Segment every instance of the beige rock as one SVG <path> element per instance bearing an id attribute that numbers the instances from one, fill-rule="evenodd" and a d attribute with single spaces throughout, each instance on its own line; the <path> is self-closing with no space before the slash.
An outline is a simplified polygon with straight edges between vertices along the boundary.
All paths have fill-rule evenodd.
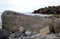
<path id="1" fill-rule="evenodd" d="M 19 26 L 19 31 L 23 32 L 24 30 L 25 29 L 21 26 L 20 28 Z"/>
<path id="2" fill-rule="evenodd" d="M 26 35 L 30 35 L 31 33 L 31 31 L 27 30 L 25 32 Z"/>
<path id="3" fill-rule="evenodd" d="M 40 33 L 43 34 L 49 34 L 50 33 L 49 26 L 47 26 L 45 27 L 41 29 L 40 28 Z"/>

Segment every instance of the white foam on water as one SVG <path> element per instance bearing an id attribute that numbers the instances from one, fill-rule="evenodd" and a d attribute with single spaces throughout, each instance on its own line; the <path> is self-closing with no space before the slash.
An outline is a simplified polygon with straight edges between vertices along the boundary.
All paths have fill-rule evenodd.
<path id="1" fill-rule="evenodd" d="M 52 16 L 52 14 L 48 15 L 49 14 L 34 14 L 31 12 L 24 12 L 20 14 L 24 14 L 32 16 L 42 16 L 43 17 L 48 16 Z"/>

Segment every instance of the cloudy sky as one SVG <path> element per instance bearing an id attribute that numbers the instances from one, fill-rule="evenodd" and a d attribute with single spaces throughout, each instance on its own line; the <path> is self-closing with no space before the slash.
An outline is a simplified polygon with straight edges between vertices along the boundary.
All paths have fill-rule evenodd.
<path id="1" fill-rule="evenodd" d="M 5 10 L 10 10 L 20 12 L 31 12 L 36 9 L 47 6 L 51 6 L 55 5 L 53 6 L 60 5 L 60 0 L 0 0 L 0 12 L 3 12 Z"/>

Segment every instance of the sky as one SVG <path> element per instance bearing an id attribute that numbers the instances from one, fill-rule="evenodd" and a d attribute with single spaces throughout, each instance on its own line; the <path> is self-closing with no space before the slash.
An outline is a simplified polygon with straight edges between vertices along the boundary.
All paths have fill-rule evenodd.
<path id="1" fill-rule="evenodd" d="M 55 6 L 60 5 L 60 0 L 0 0 L 0 12 L 2 12 L 6 10 L 9 10 L 19 12 L 33 12 L 33 11 L 43 7 L 51 6 Z"/>

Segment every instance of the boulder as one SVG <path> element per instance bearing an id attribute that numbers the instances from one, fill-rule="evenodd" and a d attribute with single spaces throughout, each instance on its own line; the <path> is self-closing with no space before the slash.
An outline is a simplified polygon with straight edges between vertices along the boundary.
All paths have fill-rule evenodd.
<path id="1" fill-rule="evenodd" d="M 31 16 L 19 13 L 12 11 L 4 11 L 1 17 L 2 17 L 2 29 L 4 29 L 11 32 L 21 31 L 22 33 L 25 29 L 26 32 L 26 30 L 30 30 L 30 31 L 35 33 L 39 33 L 40 29 L 45 28 L 43 27 L 49 26 L 49 25 L 51 21 L 51 19 L 49 18 L 45 18 L 37 16 Z M 49 33 L 49 32 L 48 31 L 48 33 Z"/>

